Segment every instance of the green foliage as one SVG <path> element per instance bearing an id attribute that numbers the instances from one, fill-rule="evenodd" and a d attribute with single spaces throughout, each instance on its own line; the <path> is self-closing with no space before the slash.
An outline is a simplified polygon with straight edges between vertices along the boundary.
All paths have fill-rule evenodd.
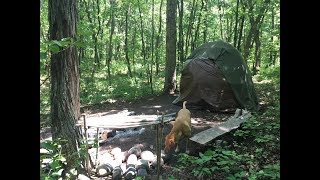
<path id="1" fill-rule="evenodd" d="M 40 154 L 40 165 L 41 175 L 40 179 L 46 179 L 44 180 L 51 179 L 57 179 L 62 176 L 62 174 L 65 169 L 66 163 L 67 165 L 66 160 L 62 154 L 61 153 L 61 146 L 57 140 L 56 142 L 50 141 L 46 141 L 40 144 L 41 149 L 42 148 L 45 149 L 50 152 L 47 154 Z M 44 159 L 49 159 L 49 164 L 47 169 L 43 169 L 42 170 L 41 165 Z"/>
<path id="2" fill-rule="evenodd" d="M 82 143 L 81 146 L 76 154 L 78 158 L 75 163 L 75 167 L 69 168 L 71 169 L 67 171 L 66 167 L 67 165 L 66 159 L 62 153 L 61 152 L 62 147 L 61 145 L 64 140 L 58 139 L 54 141 L 48 140 L 41 143 L 40 144 L 40 148 L 47 150 L 47 153 L 40 153 L 40 179 L 43 180 L 50 180 L 62 178 L 67 179 L 74 179 L 77 174 L 77 170 L 76 169 L 80 168 L 82 165 L 82 161 L 85 157 L 86 156 L 86 152 L 85 143 Z M 42 165 L 43 161 L 47 161 L 48 165 L 44 167 L 42 167 Z"/>

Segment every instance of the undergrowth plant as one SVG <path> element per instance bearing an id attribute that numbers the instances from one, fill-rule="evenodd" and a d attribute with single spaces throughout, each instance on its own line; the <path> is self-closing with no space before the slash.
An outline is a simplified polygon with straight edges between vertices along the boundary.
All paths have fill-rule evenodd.
<path id="1" fill-rule="evenodd" d="M 196 179 L 226 179 L 230 180 L 247 179 L 253 180 L 256 179 L 280 179 L 280 103 L 279 68 L 275 67 L 272 71 L 262 71 L 263 77 L 256 78 L 256 82 L 255 86 L 260 98 L 260 104 L 263 105 L 259 112 L 253 113 L 251 118 L 245 121 L 237 130 L 232 131 L 227 135 L 231 138 L 227 138 L 219 144 L 213 144 L 204 152 L 200 152 L 198 156 L 192 156 L 185 154 L 180 154 L 178 164 L 175 168 L 174 166 L 175 171 L 182 171 L 191 174 Z"/>
<path id="2" fill-rule="evenodd" d="M 41 143 L 40 144 L 40 148 L 44 149 L 47 152 L 40 153 L 40 179 L 43 180 L 65 179 L 75 179 L 78 172 L 77 169 L 81 169 L 83 166 L 82 162 L 85 158 L 86 152 L 85 143 L 82 143 L 80 148 L 76 155 L 78 156 L 75 167 L 70 168 L 72 169 L 67 170 L 67 164 L 66 159 L 62 153 L 61 154 L 62 146 L 59 144 L 63 143 L 63 140 L 59 139 L 55 140 L 56 141 L 47 140 Z"/>

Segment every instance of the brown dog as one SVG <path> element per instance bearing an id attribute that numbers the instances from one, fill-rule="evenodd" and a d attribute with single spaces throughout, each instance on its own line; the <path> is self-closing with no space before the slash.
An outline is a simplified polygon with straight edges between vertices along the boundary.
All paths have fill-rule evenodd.
<path id="1" fill-rule="evenodd" d="M 179 142 L 182 138 L 186 138 L 186 153 L 189 153 L 188 146 L 188 140 L 190 136 L 191 138 L 191 115 L 190 111 L 186 108 L 186 105 L 187 101 L 184 101 L 183 104 L 183 108 L 179 111 L 174 123 L 173 127 L 170 133 L 166 136 L 165 141 L 165 150 L 164 148 L 165 153 L 167 153 L 177 144 L 175 151 L 176 152 L 180 151 L 179 150 L 179 145 L 178 147 Z"/>

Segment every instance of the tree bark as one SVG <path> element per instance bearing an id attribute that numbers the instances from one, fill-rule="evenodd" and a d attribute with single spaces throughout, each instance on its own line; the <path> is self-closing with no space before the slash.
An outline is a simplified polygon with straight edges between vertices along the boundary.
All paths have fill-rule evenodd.
<path id="1" fill-rule="evenodd" d="M 166 59 L 165 72 L 165 76 L 164 93 L 168 93 L 173 94 L 176 89 L 176 42 L 177 38 L 176 29 L 176 15 L 177 1 L 173 0 L 167 0 L 166 19 Z"/>
<path id="2" fill-rule="evenodd" d="M 239 7 L 239 0 L 237 0 L 236 5 L 235 21 L 234 34 L 233 46 L 236 47 L 237 45 L 238 33 L 237 35 L 238 31 L 238 21 Z"/>
<path id="3" fill-rule="evenodd" d="M 156 39 L 155 48 L 156 50 L 155 55 L 156 71 L 156 75 L 160 74 L 159 73 L 159 68 L 160 64 L 159 59 L 160 59 L 159 55 L 160 55 L 159 51 L 160 45 L 160 40 L 162 32 L 162 10 L 163 0 L 161 0 L 160 4 L 159 15 L 159 27 Z"/>
<path id="4" fill-rule="evenodd" d="M 188 56 L 189 44 L 189 38 L 191 35 L 191 31 L 193 26 L 195 13 L 195 8 L 196 0 L 193 0 L 192 7 L 189 18 L 189 23 L 186 35 L 185 52 L 185 57 Z"/>
<path id="5" fill-rule="evenodd" d="M 59 138 L 67 141 L 61 142 L 62 149 L 62 153 L 65 157 L 67 162 L 67 168 L 75 167 L 78 156 L 77 152 L 80 145 L 80 130 L 75 126 L 76 122 L 80 117 L 79 72 L 79 64 L 77 52 L 77 48 L 74 46 L 70 46 L 57 53 L 53 53 L 51 57 L 51 112 L 52 134 L 53 141 Z M 49 24 L 50 40 L 60 40 L 68 37 L 76 39 L 77 19 L 78 10 L 77 7 L 77 0 L 58 0 L 60 1 L 48 0 L 49 8 Z"/>
<path id="6" fill-rule="evenodd" d="M 244 25 L 244 21 L 245 19 L 244 15 L 241 16 L 241 21 L 240 26 L 238 40 L 237 48 L 241 53 L 241 43 L 243 31 L 244 27 L 243 29 Z"/>
<path id="7" fill-rule="evenodd" d="M 206 2 L 205 4 L 204 11 L 206 12 L 204 18 L 204 26 L 202 34 L 203 32 L 203 43 L 206 43 L 207 41 L 207 33 L 208 25 L 208 21 L 207 17 L 208 19 L 208 13 L 207 15 L 208 11 L 208 0 L 204 1 Z"/>
<path id="8" fill-rule="evenodd" d="M 149 69 L 149 78 L 150 84 L 151 94 L 153 94 L 154 93 L 153 88 L 153 72 L 154 56 L 154 30 L 155 32 L 154 23 L 154 0 L 152 0 L 152 26 L 151 30 L 152 28 L 151 43 L 151 61 Z"/>
<path id="9" fill-rule="evenodd" d="M 178 44 L 179 56 L 179 61 L 181 65 L 183 64 L 184 60 L 184 47 L 183 30 L 183 9 L 184 11 L 183 4 L 183 0 L 180 0 L 179 13 L 179 40 Z"/>
<path id="10" fill-rule="evenodd" d="M 146 60 L 146 54 L 144 36 L 144 29 L 142 17 L 141 7 L 140 0 L 138 0 L 139 7 L 138 7 L 140 19 L 140 26 L 141 38 L 142 48 L 143 62 L 143 66 L 148 64 L 145 63 L 147 63 Z M 146 66 L 146 72 L 148 75 L 148 66 Z"/>
<path id="11" fill-rule="evenodd" d="M 113 35 L 115 26 L 115 22 L 113 13 L 114 3 L 115 5 L 115 0 L 110 0 L 110 31 L 109 40 L 108 53 L 108 57 L 106 61 L 107 67 L 108 79 L 109 85 L 110 87 L 112 83 L 111 78 L 111 68 L 112 52 L 113 47 L 112 43 Z"/>
<path id="12" fill-rule="evenodd" d="M 197 25 L 194 37 L 196 38 L 193 39 L 192 46 L 192 50 L 194 50 L 198 45 L 197 40 L 198 42 L 199 36 L 199 31 L 201 23 L 202 13 L 204 7 L 204 3 L 203 0 L 201 0 L 201 7 L 199 12 Z"/>
<path id="13" fill-rule="evenodd" d="M 221 13 L 222 5 L 221 1 L 218 0 L 218 4 L 219 16 L 220 32 L 220 38 L 223 39 L 223 26 L 222 23 L 223 25 L 222 20 L 223 13 Z"/>
<path id="14" fill-rule="evenodd" d="M 252 0 L 248 0 L 249 12 L 249 17 L 250 27 L 246 41 L 244 48 L 244 51 L 243 56 L 245 61 L 247 62 L 247 59 L 250 53 L 251 48 L 253 47 L 254 35 L 257 30 L 259 30 L 258 26 L 260 26 L 260 25 L 263 21 L 264 14 L 265 14 L 268 8 L 270 1 L 271 0 L 265 0 L 262 2 L 262 6 L 260 11 L 258 13 L 257 17 L 255 18 L 253 14 L 255 13 L 253 11 L 254 5 L 252 2 Z"/>
<path id="15" fill-rule="evenodd" d="M 126 10 L 125 25 L 125 60 L 126 58 L 128 72 L 130 77 L 132 77 L 131 67 L 129 57 L 128 53 L 129 55 L 128 40 L 128 19 L 130 6 L 128 4 Z"/>

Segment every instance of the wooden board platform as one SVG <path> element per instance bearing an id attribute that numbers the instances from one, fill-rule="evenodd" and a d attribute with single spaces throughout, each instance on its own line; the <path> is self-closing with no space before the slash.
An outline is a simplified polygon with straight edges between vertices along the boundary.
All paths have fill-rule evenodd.
<path id="1" fill-rule="evenodd" d="M 86 118 L 86 126 L 89 127 L 95 127 L 116 129 L 121 128 L 129 128 L 142 126 L 158 124 L 161 122 L 162 115 L 132 115 L 128 116 L 126 112 L 121 114 L 115 114 L 98 117 L 92 117 Z M 176 113 L 172 113 L 170 114 L 164 115 L 164 123 L 174 120 L 175 116 Z"/>
<path id="2" fill-rule="evenodd" d="M 250 112 L 243 110 L 242 111 L 242 115 L 238 115 L 237 113 L 233 116 L 232 116 L 225 122 L 221 124 L 206 130 L 194 135 L 194 136 L 189 139 L 200 144 L 204 145 L 216 138 L 232 130 L 233 129 L 238 128 L 240 125 L 242 123 L 252 116 Z"/>

